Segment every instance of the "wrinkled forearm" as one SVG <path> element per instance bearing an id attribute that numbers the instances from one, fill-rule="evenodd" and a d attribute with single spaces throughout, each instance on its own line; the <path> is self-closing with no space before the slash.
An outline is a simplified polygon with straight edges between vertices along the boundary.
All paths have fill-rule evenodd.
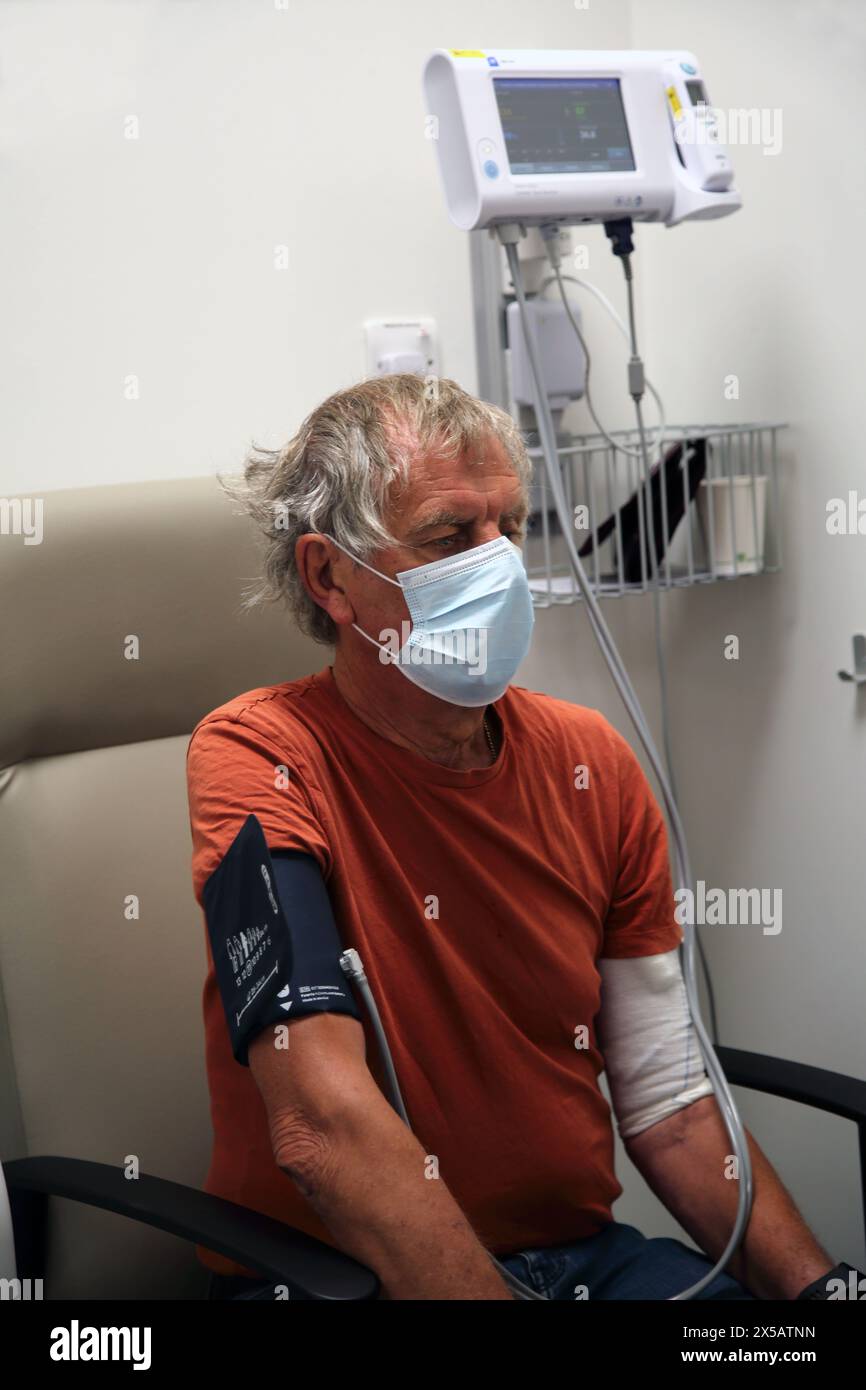
<path id="1" fill-rule="evenodd" d="M 344 1114 L 336 1125 L 306 1133 L 303 1124 L 284 1135 L 275 1154 L 280 1167 L 287 1173 L 333 1235 L 341 1249 L 378 1274 L 386 1299 L 409 1300 L 511 1300 L 512 1294 L 442 1179 L 425 1177 L 425 1155 L 422 1146 L 384 1101 L 360 1114 Z"/>
<path id="2" fill-rule="evenodd" d="M 733 1168 L 730 1139 L 715 1097 L 705 1097 L 630 1139 L 625 1145 L 628 1155 L 652 1189 L 697 1244 L 714 1262 L 721 1254 L 733 1231 L 739 1196 L 739 1180 L 724 1175 Z M 836 1263 L 815 1239 L 781 1181 L 753 1137 L 746 1131 L 753 1172 L 753 1207 L 745 1237 L 725 1268 L 757 1298 L 789 1300 Z"/>

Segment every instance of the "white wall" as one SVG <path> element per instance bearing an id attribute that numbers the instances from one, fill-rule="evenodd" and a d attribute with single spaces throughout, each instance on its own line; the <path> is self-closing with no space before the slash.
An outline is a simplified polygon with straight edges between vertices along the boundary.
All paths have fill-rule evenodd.
<path id="1" fill-rule="evenodd" d="M 729 220 L 647 236 L 643 304 L 648 359 L 664 387 L 672 418 L 778 418 L 791 422 L 784 458 L 784 571 L 779 575 L 687 593 L 667 609 L 677 761 L 697 874 L 719 886 L 771 886 L 783 889 L 784 925 L 778 937 L 708 927 L 702 931 L 717 988 L 723 1042 L 865 1077 L 866 1015 L 863 1005 L 866 908 L 866 701 L 835 673 L 851 664 L 851 634 L 866 628 L 866 537 L 827 535 L 826 502 L 857 488 L 866 496 L 858 411 L 862 402 L 866 172 L 851 143 L 866 73 L 866 10 L 854 0 L 768 0 L 696 5 L 680 0 L 643 0 L 633 7 L 635 47 L 684 43 L 702 57 L 711 100 L 723 109 L 763 107 L 782 112 L 782 147 L 775 157 L 752 145 L 731 149 L 745 206 Z M 753 1130 L 832 1251 L 862 1266 L 864 1245 L 854 1126 L 788 1104 L 749 1097 L 743 1104 Z M 721 656 L 725 633 L 741 635 L 741 660 L 732 664 Z M 723 401 L 722 380 L 732 371 L 740 378 L 740 402 Z"/>
<path id="2" fill-rule="evenodd" d="M 814 5 L 805 0 L 735 0 L 723 6 L 675 0 L 643 0 L 632 6 L 631 46 L 686 47 L 700 57 L 711 100 L 717 107 L 782 109 L 782 148 L 775 157 L 749 145 L 731 148 L 744 208 L 729 219 L 671 229 L 638 228 L 636 257 L 641 339 L 648 372 L 664 397 L 669 421 L 790 421 L 782 450 L 783 572 L 664 596 L 664 627 L 669 663 L 675 769 L 695 874 L 713 886 L 781 888 L 784 926 L 777 937 L 746 927 L 700 929 L 715 986 L 722 1043 L 866 1077 L 866 933 L 866 691 L 839 681 L 836 671 L 851 664 L 851 634 L 866 630 L 866 537 L 827 535 L 826 501 L 866 487 L 858 414 L 862 399 L 866 171 L 851 143 L 866 70 L 866 9 L 851 0 Z M 863 1266 L 864 1248 L 856 1131 L 849 1122 L 737 1089 L 743 1117 L 831 1254 Z M 526 683 L 601 709 L 635 742 L 635 736 L 600 663 L 582 615 L 561 611 L 538 615 L 538 641 L 520 676 Z M 605 610 L 656 732 L 659 728 L 650 600 L 634 597 L 606 605 Z M 614 1214 L 654 1234 L 676 1230 L 621 1154 L 618 1172 L 627 1189 Z M 621 349 L 613 348 L 596 366 L 621 381 Z M 740 661 L 723 659 L 726 635 L 740 636 Z M 724 399 L 724 377 L 739 376 L 740 400 Z"/>
<path id="3" fill-rule="evenodd" d="M 0 267 L 6 325 L 0 355 L 5 400 L 0 492 L 201 474 L 236 466 L 250 441 L 280 443 L 326 394 L 364 375 L 361 322 L 369 315 L 431 313 L 441 324 L 444 372 L 475 388 L 467 243 L 445 217 L 424 125 L 419 69 L 432 46 L 691 47 L 703 60 L 711 99 L 719 106 L 783 108 L 784 146 L 775 159 L 744 147 L 732 150 L 745 210 L 714 225 L 639 230 L 637 262 L 643 354 L 673 420 L 783 418 L 792 422 L 785 463 L 784 572 L 667 597 L 663 606 L 672 680 L 675 760 L 696 874 L 715 885 L 782 887 L 785 925 L 779 937 L 705 929 L 725 1043 L 864 1075 L 864 700 L 834 675 L 849 659 L 850 635 L 865 624 L 863 539 L 826 536 L 824 502 L 863 484 L 857 418 L 863 313 L 864 163 L 851 145 L 863 80 L 866 32 L 858 1 L 734 0 L 724 6 L 663 0 L 592 5 L 441 0 L 434 6 L 292 0 L 285 12 L 268 3 L 7 4 L 0 7 L 0 149 L 6 186 Z M 854 1134 L 846 1123 L 739 1093 L 748 1122 L 833 1254 L 863 1263 Z M 631 734 L 579 610 L 539 614 L 536 645 L 520 676 L 525 683 L 599 708 Z M 655 728 L 658 708 L 649 601 L 634 598 L 608 605 L 608 615 Z M 615 1214 L 654 1234 L 675 1228 L 622 1159 L 627 1191 Z M 618 340 L 605 329 L 596 363 L 606 410 L 625 377 Z M 738 403 L 722 399 L 722 377 L 735 371 L 742 385 Z M 596 266 L 611 285 L 602 238 L 589 233 Z M 725 634 L 741 635 L 740 663 L 722 659 Z M 140 400 L 124 400 L 126 375 L 140 377 Z M 139 117 L 140 139 L 124 140 L 124 120 Z M 276 245 L 289 247 L 289 269 L 274 269 Z"/>
<path id="4" fill-rule="evenodd" d="M 673 420 L 787 419 L 791 426 L 782 455 L 784 571 L 776 575 L 667 596 L 664 606 L 671 679 L 675 761 L 695 874 L 714 886 L 782 888 L 784 917 L 778 937 L 743 928 L 701 929 L 715 984 L 722 1042 L 864 1077 L 866 1041 L 863 999 L 866 860 L 862 850 L 866 804 L 866 699 L 835 675 L 850 664 L 850 635 L 866 627 L 866 539 L 827 536 L 826 501 L 865 487 L 859 428 L 865 278 L 859 252 L 866 234 L 866 180 L 862 158 L 842 152 L 854 129 L 841 113 L 855 109 L 866 71 L 866 13 L 851 0 L 821 5 L 778 0 L 697 6 L 673 0 L 643 0 L 634 6 L 633 45 L 691 47 L 703 62 L 711 101 L 723 108 L 781 108 L 783 149 L 774 157 L 753 146 L 731 149 L 745 208 L 719 223 L 640 231 L 636 258 L 645 358 Z M 863 1265 L 863 1221 L 854 1126 L 784 1102 L 737 1092 L 747 1122 L 831 1253 Z M 548 614 L 526 681 L 603 708 L 626 733 L 632 733 L 599 674 L 595 652 L 575 681 L 572 643 L 583 665 L 591 644 L 579 617 Z M 649 711 L 656 707 L 649 600 L 634 598 L 607 607 Z M 629 1182 L 616 1216 L 662 1232 L 668 1216 Z M 739 663 L 723 659 L 723 638 L 733 632 L 742 640 Z M 732 372 L 740 378 L 740 400 L 725 401 L 722 380 Z"/>
<path id="5" fill-rule="evenodd" d="M 178 0 L 57 4 L 8 1 L 0 7 L 0 147 L 5 185 L 1 275 L 9 333 L 0 344 L 0 372 L 6 397 L 0 488 L 9 492 L 208 473 L 236 466 L 250 442 L 281 443 L 327 394 L 365 375 L 362 323 L 369 316 L 433 313 L 441 326 L 445 371 L 475 389 L 467 237 L 451 226 L 443 207 L 431 144 L 424 138 L 423 61 L 435 46 L 472 46 L 494 35 L 501 46 L 620 46 L 627 41 L 627 5 L 619 0 L 586 14 L 567 4 L 445 0 L 418 6 L 395 0 L 287 0 Z M 140 399 L 124 399 L 124 379 L 138 375 Z M 288 269 L 274 269 L 274 247 L 288 246 Z M 128 116 L 139 118 L 139 139 L 123 138 Z"/>

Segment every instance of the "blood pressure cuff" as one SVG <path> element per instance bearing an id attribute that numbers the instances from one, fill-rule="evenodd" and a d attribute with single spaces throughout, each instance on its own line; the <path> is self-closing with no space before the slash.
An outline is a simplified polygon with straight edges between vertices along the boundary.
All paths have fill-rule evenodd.
<path id="1" fill-rule="evenodd" d="M 360 1019 L 360 1012 L 338 962 L 342 948 L 324 880 L 314 856 L 300 851 L 269 851 L 260 822 L 251 813 L 203 889 L 203 903 L 216 976 L 228 1024 L 233 1055 L 238 1062 L 248 1067 L 248 1046 L 255 1036 L 269 1026 L 316 1012 L 342 1012 Z"/>

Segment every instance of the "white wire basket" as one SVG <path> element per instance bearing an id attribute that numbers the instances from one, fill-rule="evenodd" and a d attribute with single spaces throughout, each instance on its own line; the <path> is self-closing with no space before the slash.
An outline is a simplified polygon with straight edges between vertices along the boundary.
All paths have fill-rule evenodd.
<path id="1" fill-rule="evenodd" d="M 676 588 L 779 571 L 781 560 L 777 432 L 787 427 L 779 422 L 732 425 L 668 426 L 655 448 L 650 430 L 650 495 L 648 507 L 637 429 L 610 432 L 613 444 L 600 434 L 576 436 L 557 451 L 575 542 L 596 597 L 616 597 L 648 591 L 653 584 L 652 553 L 656 555 L 659 588 Z M 575 603 L 580 597 L 553 502 L 540 447 L 527 448 L 533 463 L 531 517 L 523 558 L 536 607 Z"/>

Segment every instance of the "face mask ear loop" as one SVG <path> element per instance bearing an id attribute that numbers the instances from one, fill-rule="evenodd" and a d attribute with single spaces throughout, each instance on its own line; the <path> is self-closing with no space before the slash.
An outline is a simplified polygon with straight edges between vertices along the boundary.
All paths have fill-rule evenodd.
<path id="1" fill-rule="evenodd" d="M 320 533 L 330 540 L 350 558 L 357 563 L 362 565 L 373 573 L 398 587 L 403 587 L 396 581 L 391 579 L 356 557 L 344 547 L 329 533 Z M 354 628 L 381 652 L 390 651 L 385 645 L 379 643 L 371 637 L 356 623 L 351 623 Z M 389 661 L 394 663 L 396 659 L 393 653 L 389 653 Z"/>
<path id="2" fill-rule="evenodd" d="M 324 535 L 356 563 L 361 565 L 374 574 L 395 586 L 402 588 L 400 583 L 383 574 L 364 561 L 353 555 L 332 536 L 328 533 L 320 533 Z"/>
<path id="3" fill-rule="evenodd" d="M 396 657 L 389 650 L 384 644 L 381 644 L 371 637 L 355 623 L 351 623 L 353 627 L 373 645 L 377 647 L 380 652 L 389 652 L 388 659 L 392 664 L 396 661 Z"/>

